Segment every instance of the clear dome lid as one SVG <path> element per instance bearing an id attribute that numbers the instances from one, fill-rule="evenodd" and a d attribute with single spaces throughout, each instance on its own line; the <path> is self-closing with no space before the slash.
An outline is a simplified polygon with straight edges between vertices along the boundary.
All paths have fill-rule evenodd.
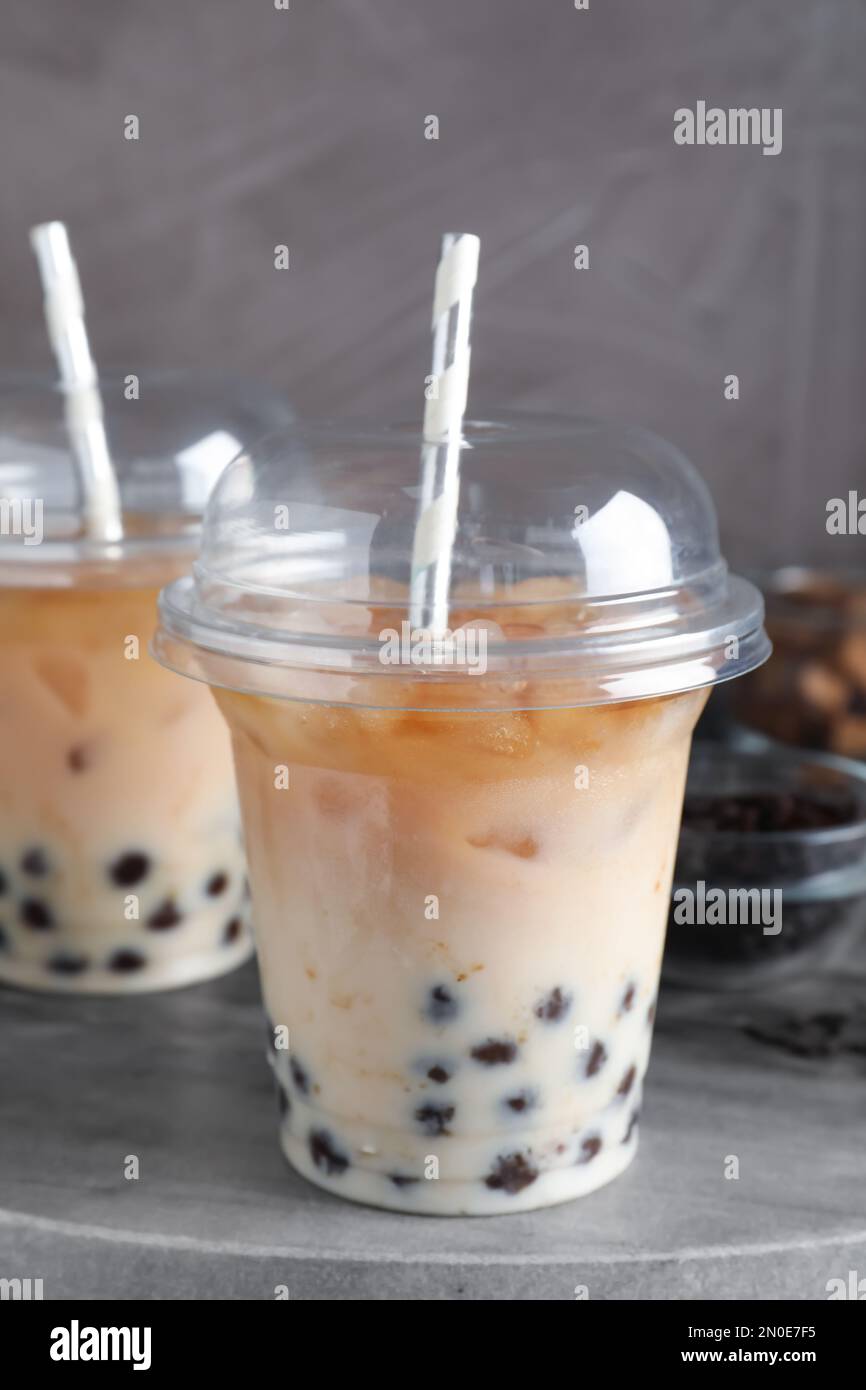
<path id="1" fill-rule="evenodd" d="M 68 434 L 62 388 L 51 377 L 0 375 L 0 586 L 62 586 L 80 582 L 86 569 L 88 582 L 118 585 L 147 582 L 160 583 L 190 563 L 197 549 L 202 515 L 213 485 L 230 460 L 260 435 L 289 426 L 293 416 L 287 402 L 277 391 L 244 380 L 180 372 L 140 374 L 136 387 L 127 376 L 100 374 L 100 390 L 109 449 L 119 485 L 125 535 L 117 544 L 93 539 L 86 534 L 79 477 Z"/>
<path id="2" fill-rule="evenodd" d="M 422 642 L 410 603 L 423 444 L 418 430 L 397 427 L 379 431 L 336 424 L 308 424 L 271 437 L 236 458 L 220 479 L 205 513 L 200 554 L 192 573 L 163 590 L 155 654 L 172 668 L 225 687 L 270 695 L 381 707 L 450 708 L 584 704 L 646 697 L 704 686 L 742 674 L 769 656 L 761 596 L 753 585 L 729 574 L 720 553 L 713 503 L 697 472 L 675 448 L 643 430 L 582 418 L 516 416 L 466 423 L 459 451 L 459 489 L 447 592 L 450 645 Z"/>

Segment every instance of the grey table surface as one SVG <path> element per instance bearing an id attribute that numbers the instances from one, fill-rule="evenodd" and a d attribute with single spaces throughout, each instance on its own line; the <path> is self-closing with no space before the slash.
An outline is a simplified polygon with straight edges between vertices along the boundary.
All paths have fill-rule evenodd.
<path id="1" fill-rule="evenodd" d="M 847 967 L 763 994 L 713 995 L 663 990 L 638 1158 L 630 1170 L 609 1187 L 577 1202 L 538 1213 L 479 1219 L 414 1218 L 351 1205 L 320 1192 L 289 1171 L 278 1149 L 255 966 L 174 994 L 126 999 L 69 998 L 0 991 L 0 1079 L 4 1116 L 0 1139 L 0 1277 L 42 1278 L 45 1299 L 273 1299 L 279 1285 L 294 1299 L 435 1300 L 482 1299 L 824 1299 L 829 1280 L 866 1270 L 866 1055 L 858 1032 L 853 1049 L 807 1058 L 754 1036 L 828 1011 L 866 1021 L 866 956 Z M 139 1158 L 139 1179 L 124 1178 L 124 1163 L 132 1153 Z M 737 1180 L 724 1177 L 732 1155 L 740 1162 Z"/>

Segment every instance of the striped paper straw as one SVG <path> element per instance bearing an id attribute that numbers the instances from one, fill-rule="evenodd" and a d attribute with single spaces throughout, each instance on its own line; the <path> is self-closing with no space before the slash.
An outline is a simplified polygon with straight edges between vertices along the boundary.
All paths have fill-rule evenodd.
<path id="1" fill-rule="evenodd" d="M 111 543 L 120 540 L 123 534 L 122 513 L 117 481 L 109 452 L 96 368 L 91 355 L 84 318 L 84 305 L 76 264 L 73 258 L 65 225 L 59 221 L 34 226 L 30 232 L 31 244 L 36 255 L 43 288 L 46 325 L 58 368 L 64 397 L 66 426 L 81 485 L 85 527 L 89 538 Z"/>
<path id="2" fill-rule="evenodd" d="M 463 418 L 467 404 L 470 358 L 469 335 L 473 292 L 477 277 L 480 241 L 472 234 L 445 234 L 436 276 L 432 319 L 433 347 L 431 374 L 435 391 L 425 404 L 421 477 L 421 492 L 413 544 L 410 601 L 410 619 L 413 629 L 423 628 L 439 634 L 447 629 L 453 542 L 456 529 L 460 483 L 459 468 Z"/>

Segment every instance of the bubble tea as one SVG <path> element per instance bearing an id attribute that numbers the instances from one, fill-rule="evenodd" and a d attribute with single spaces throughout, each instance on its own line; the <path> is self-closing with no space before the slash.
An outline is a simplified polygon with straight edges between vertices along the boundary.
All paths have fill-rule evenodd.
<path id="1" fill-rule="evenodd" d="M 138 399 L 125 399 L 123 381 L 105 378 L 102 389 L 123 511 L 123 538 L 116 544 L 95 541 L 83 532 L 80 491 L 64 425 L 61 395 L 47 380 L 0 381 L 0 650 L 0 981 L 36 989 L 111 993 L 169 988 L 223 973 L 252 953 L 244 860 L 228 737 L 207 692 L 161 668 L 149 655 L 159 587 L 190 564 L 206 495 L 224 465 L 250 436 L 287 422 L 289 411 L 276 395 L 237 383 L 176 377 L 142 378 Z"/>
<path id="2" fill-rule="evenodd" d="M 420 440 L 398 429 L 378 435 L 309 427 L 234 461 L 209 504 L 196 573 L 164 590 L 155 651 L 168 666 L 211 684 L 232 735 L 253 886 L 270 1059 L 276 1080 L 282 1146 L 291 1164 L 311 1182 L 356 1201 L 418 1213 L 483 1214 L 527 1209 L 577 1197 L 616 1177 L 634 1157 L 691 733 L 712 684 L 758 665 L 768 651 L 758 591 L 728 574 L 719 553 L 712 504 L 697 475 L 677 452 L 649 434 L 585 421 L 529 418 L 465 426 L 448 599 L 451 629 L 433 641 L 412 626 L 410 596 Z"/>

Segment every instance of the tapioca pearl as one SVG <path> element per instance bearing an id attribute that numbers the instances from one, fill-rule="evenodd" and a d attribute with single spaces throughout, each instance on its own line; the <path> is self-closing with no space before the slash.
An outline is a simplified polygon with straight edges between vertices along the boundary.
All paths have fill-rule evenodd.
<path id="1" fill-rule="evenodd" d="M 634 1005 L 637 992 L 636 986 L 633 982 L 629 982 L 624 992 L 620 1006 L 620 1014 L 630 1012 Z"/>
<path id="2" fill-rule="evenodd" d="M 107 963 L 108 969 L 114 973 L 123 974 L 133 974 L 146 966 L 146 957 L 140 952 L 133 949 L 122 948 L 114 952 L 109 958 Z"/>
<path id="3" fill-rule="evenodd" d="M 131 887 L 142 881 L 149 874 L 151 863 L 149 856 L 141 851 L 126 851 L 111 863 L 108 870 L 109 876 L 114 884 L 120 887 Z"/>
<path id="4" fill-rule="evenodd" d="M 51 958 L 48 962 L 48 969 L 55 973 L 65 975 L 79 975 L 88 969 L 90 963 L 87 957 L 70 953 L 59 953 Z"/>
<path id="5" fill-rule="evenodd" d="M 633 1064 L 626 1072 L 617 1090 L 617 1097 L 627 1097 L 631 1091 L 635 1081 L 636 1075 L 636 1068 Z"/>
<path id="6" fill-rule="evenodd" d="M 418 1177 L 410 1176 L 399 1173 L 393 1173 L 388 1175 L 389 1181 L 398 1188 L 401 1189 L 417 1184 L 420 1180 Z"/>
<path id="7" fill-rule="evenodd" d="M 54 928 L 56 924 L 54 916 L 50 908 L 40 900 L 32 898 L 22 900 L 19 909 L 19 917 L 23 924 L 34 930 L 49 930 Z"/>
<path id="8" fill-rule="evenodd" d="M 82 773 L 90 768 L 92 760 L 92 752 L 85 744 L 72 746 L 67 752 L 66 761 L 68 769 L 74 773 Z"/>
<path id="9" fill-rule="evenodd" d="M 430 1102 L 416 1108 L 414 1112 L 414 1118 L 424 1134 L 432 1136 L 448 1135 L 452 1132 L 449 1127 L 455 1116 L 456 1108 L 455 1104 Z"/>
<path id="10" fill-rule="evenodd" d="M 298 1092 L 304 1095 L 309 1095 L 311 1082 L 309 1072 L 301 1062 L 294 1056 L 292 1056 L 289 1063 L 290 1071 L 294 1085 Z"/>
<path id="11" fill-rule="evenodd" d="M 572 1006 L 573 996 L 558 986 L 547 993 L 536 1005 L 534 1009 L 535 1016 L 545 1022 L 556 1022 L 566 1017 Z"/>
<path id="12" fill-rule="evenodd" d="M 350 1165 L 349 1157 L 340 1147 L 332 1134 L 324 1129 L 315 1129 L 310 1132 L 308 1139 L 308 1147 L 312 1160 L 316 1167 L 331 1176 L 341 1176 Z"/>
<path id="13" fill-rule="evenodd" d="M 243 919 L 239 916 L 233 916 L 226 924 L 223 930 L 222 939 L 224 944 L 230 944 L 237 940 L 241 935 L 243 930 Z"/>
<path id="14" fill-rule="evenodd" d="M 518 1051 L 517 1043 L 509 1038 L 490 1038 L 472 1048 L 470 1054 L 473 1059 L 486 1066 L 505 1065 L 513 1063 L 517 1059 Z"/>
<path id="15" fill-rule="evenodd" d="M 146 920 L 146 926 L 152 930 L 167 930 L 176 926 L 182 921 L 182 914 L 172 898 L 166 898 L 160 905 Z"/>
<path id="16" fill-rule="evenodd" d="M 21 856 L 20 867 L 22 872 L 33 877 L 45 877 L 50 871 L 50 862 L 45 850 L 40 847 L 31 847 Z"/>
<path id="17" fill-rule="evenodd" d="M 222 895 L 228 887 L 229 883 L 229 875 L 221 870 L 211 875 L 206 885 L 205 891 L 208 896 L 214 897 Z"/>
<path id="18" fill-rule="evenodd" d="M 454 1057 L 442 1054 L 429 1053 L 416 1056 L 411 1064 L 411 1070 L 418 1075 L 437 1085 L 444 1085 L 454 1076 L 458 1069 L 458 1062 Z"/>
<path id="19" fill-rule="evenodd" d="M 593 1134 L 584 1139 L 581 1143 L 577 1160 L 577 1166 L 586 1164 L 590 1162 L 597 1156 L 601 1149 L 603 1144 L 601 1136 L 597 1134 Z"/>
<path id="20" fill-rule="evenodd" d="M 595 1041 L 590 1049 L 585 1066 L 585 1077 L 590 1078 L 598 1074 L 607 1060 L 607 1052 L 604 1044 L 599 1041 Z"/>
<path id="21" fill-rule="evenodd" d="M 459 1002 L 450 988 L 444 984 L 437 984 L 430 989 L 424 1011 L 428 1019 L 435 1023 L 451 1022 L 456 1018 L 459 1012 Z"/>
<path id="22" fill-rule="evenodd" d="M 511 1195 L 517 1194 L 536 1180 L 539 1175 L 539 1171 L 528 1154 L 517 1152 L 498 1156 L 491 1171 L 484 1179 L 485 1185 L 492 1190 L 501 1190 Z"/>
<path id="23" fill-rule="evenodd" d="M 539 1104 L 539 1092 L 532 1088 L 528 1088 L 502 1098 L 502 1104 L 505 1109 L 518 1114 L 525 1113 L 536 1108 Z"/>
<path id="24" fill-rule="evenodd" d="M 624 1144 L 628 1143 L 631 1139 L 637 1127 L 640 1113 L 639 1108 L 635 1108 L 630 1115 L 628 1123 L 622 1142 Z"/>

